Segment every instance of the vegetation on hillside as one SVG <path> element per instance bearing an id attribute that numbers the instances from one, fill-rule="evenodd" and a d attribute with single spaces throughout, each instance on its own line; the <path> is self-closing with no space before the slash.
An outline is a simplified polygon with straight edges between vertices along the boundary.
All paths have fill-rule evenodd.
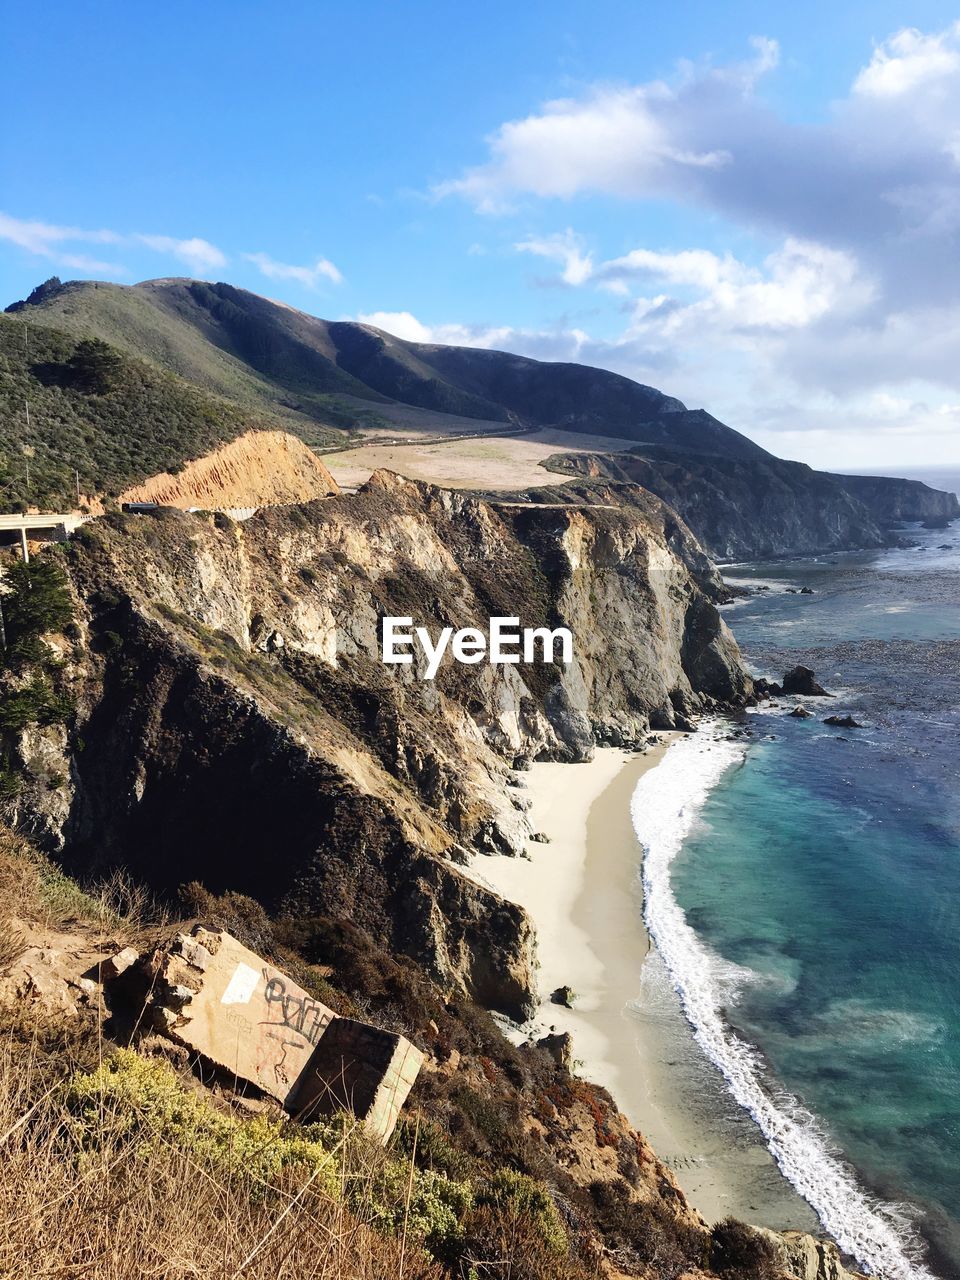
<path id="1" fill-rule="evenodd" d="M 5 564 L 0 595 L 0 798 L 11 798 L 20 790 L 19 743 L 22 731 L 34 726 L 44 727 L 65 722 L 73 713 L 73 701 L 58 689 L 59 662 L 43 637 L 50 632 L 60 632 L 70 625 L 73 615 L 73 605 L 62 568 L 53 556 L 45 556 L 26 563 L 16 558 Z"/>
<path id="2" fill-rule="evenodd" d="M 81 493 L 114 497 L 136 482 L 163 471 L 177 472 L 183 465 L 252 428 L 277 426 L 276 422 L 248 413 L 96 338 L 78 339 L 64 332 L 23 323 L 14 316 L 0 315 L 0 510 L 11 511 L 34 505 L 42 510 L 71 510 L 76 507 L 78 478 Z"/>
<path id="3" fill-rule="evenodd" d="M 49 326 L 82 339 L 96 337 L 156 368 L 172 372 L 207 395 L 223 400 L 273 427 L 292 431 L 312 447 L 336 446 L 344 440 L 340 428 L 389 426 L 371 407 L 354 405 L 345 397 L 354 396 L 376 401 L 383 399 L 322 355 L 283 332 L 276 332 L 235 303 L 238 297 L 249 298 L 293 321 L 300 314 L 225 286 L 186 281 L 131 287 L 89 281 L 59 282 L 55 277 L 34 290 L 26 302 L 13 304 L 7 311 L 23 326 Z"/>

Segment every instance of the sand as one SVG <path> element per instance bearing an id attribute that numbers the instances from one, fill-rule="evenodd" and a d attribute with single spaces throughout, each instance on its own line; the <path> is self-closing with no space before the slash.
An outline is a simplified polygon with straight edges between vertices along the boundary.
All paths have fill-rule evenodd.
<path id="1" fill-rule="evenodd" d="M 522 1038 L 552 1030 L 571 1032 L 577 1073 L 608 1088 L 624 1113 L 674 1171 L 692 1204 L 712 1223 L 730 1214 L 776 1229 L 816 1230 L 814 1213 L 779 1172 L 754 1123 L 728 1097 L 721 1078 L 696 1045 L 642 924 L 642 892 L 636 875 L 641 854 L 630 819 L 629 802 L 640 776 L 659 762 L 668 746 L 664 743 L 642 755 L 604 747 L 588 765 L 535 764 L 525 777 L 533 827 L 549 836 L 549 843 L 530 843 L 528 859 L 497 857 L 479 859 L 473 871 L 502 895 L 526 907 L 536 926 L 542 1003 L 534 1023 L 523 1029 Z M 572 1010 L 551 1003 L 549 994 L 563 984 L 577 993 Z"/>

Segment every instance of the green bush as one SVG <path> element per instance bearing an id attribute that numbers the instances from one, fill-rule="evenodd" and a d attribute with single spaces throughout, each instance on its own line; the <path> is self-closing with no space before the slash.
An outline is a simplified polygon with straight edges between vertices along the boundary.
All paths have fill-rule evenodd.
<path id="1" fill-rule="evenodd" d="M 48 632 L 62 631 L 73 619 L 73 606 L 64 572 L 55 559 L 43 555 L 27 563 L 17 559 L 5 566 L 2 603 L 5 637 L 4 666 L 13 667 L 50 659 L 49 652 L 42 645 L 41 637 Z"/>
<path id="2" fill-rule="evenodd" d="M 144 1057 L 131 1049 L 120 1049 L 96 1071 L 75 1073 L 67 1087 L 67 1102 L 74 1119 L 74 1136 L 86 1150 L 94 1150 L 106 1124 L 115 1140 L 118 1131 L 147 1155 L 169 1144 L 188 1151 L 195 1160 L 216 1174 L 241 1177 L 268 1183 L 289 1166 L 298 1165 L 316 1174 L 330 1195 L 338 1194 L 340 1175 L 335 1126 L 291 1126 L 281 1119 L 260 1115 L 244 1119 L 215 1109 L 200 1092 L 184 1086 L 168 1063 Z"/>

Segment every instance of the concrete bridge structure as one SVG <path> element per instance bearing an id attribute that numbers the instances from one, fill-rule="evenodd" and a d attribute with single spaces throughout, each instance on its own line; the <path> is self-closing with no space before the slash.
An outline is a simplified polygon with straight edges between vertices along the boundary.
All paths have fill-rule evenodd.
<path id="1" fill-rule="evenodd" d="M 75 513 L 59 514 L 40 513 L 36 514 L 8 514 L 0 515 L 0 538 L 6 541 L 5 535 L 10 535 L 14 541 L 18 539 L 24 561 L 29 561 L 28 540 L 39 541 L 65 541 L 78 527 L 94 517 Z"/>

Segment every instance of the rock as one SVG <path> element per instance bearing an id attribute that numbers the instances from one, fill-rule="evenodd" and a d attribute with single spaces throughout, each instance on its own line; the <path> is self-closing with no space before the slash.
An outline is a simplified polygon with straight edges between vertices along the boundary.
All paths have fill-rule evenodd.
<path id="1" fill-rule="evenodd" d="M 834 1242 L 817 1238 L 806 1233 L 789 1231 L 778 1233 L 762 1228 L 753 1228 L 773 1245 L 778 1263 L 784 1274 L 792 1280 L 859 1280 L 859 1273 L 850 1272 L 843 1266 L 839 1249 Z"/>
<path id="2" fill-rule="evenodd" d="M 782 693 L 788 695 L 813 696 L 832 696 L 816 681 L 814 672 L 808 667 L 798 664 L 784 675 L 782 683 Z"/>
<path id="3" fill-rule="evenodd" d="M 832 715 L 826 718 L 822 723 L 835 727 L 850 729 L 865 727 L 851 715 L 848 714 L 843 716 L 837 715 Z"/>
<path id="4" fill-rule="evenodd" d="M 562 985 L 553 991 L 549 997 L 552 1003 L 568 1008 L 572 1008 L 575 997 L 575 991 L 568 985 Z"/>
<path id="5" fill-rule="evenodd" d="M 532 832 L 529 838 L 532 842 L 541 843 L 550 843 L 550 837 L 545 833 L 541 831 Z"/>
<path id="6" fill-rule="evenodd" d="M 538 1047 L 546 1050 L 560 1069 L 569 1072 L 572 1066 L 572 1036 L 565 1032 L 545 1036 L 537 1041 Z"/>
<path id="7" fill-rule="evenodd" d="M 808 586 L 805 586 L 800 589 L 800 594 L 808 595 L 815 594 L 814 589 Z"/>
<path id="8" fill-rule="evenodd" d="M 139 960 L 140 954 L 136 949 L 128 946 L 108 957 L 101 964 L 100 969 L 101 981 L 106 982 L 114 981 Z"/>
<path id="9" fill-rule="evenodd" d="M 800 719 L 808 719 L 813 718 L 813 713 L 803 706 L 798 704 L 788 713 L 790 717 Z"/>

